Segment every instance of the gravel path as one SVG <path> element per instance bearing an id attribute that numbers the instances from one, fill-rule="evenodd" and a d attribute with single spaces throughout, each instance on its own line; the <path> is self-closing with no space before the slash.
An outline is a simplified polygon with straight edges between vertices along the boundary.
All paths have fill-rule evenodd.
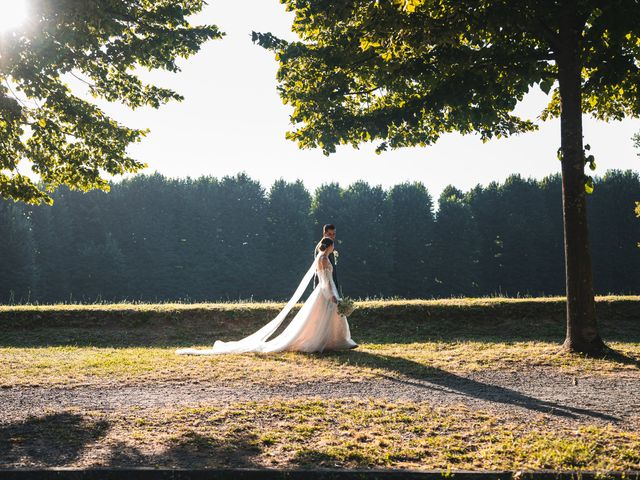
<path id="1" fill-rule="evenodd" d="M 289 385 L 285 384 L 267 385 L 241 384 L 168 383 L 63 387 L 20 387 L 0 389 L 0 423 L 14 422 L 27 417 L 72 408 L 108 412 L 134 407 L 147 408 L 177 407 L 198 404 L 216 405 L 242 401 L 262 401 L 276 399 L 315 398 L 329 399 L 370 398 L 396 400 L 426 401 L 435 406 L 457 405 L 462 404 L 474 409 L 509 411 L 525 418 L 545 413 L 572 423 L 595 423 L 638 424 L 640 420 L 640 376 L 630 375 L 576 377 L 542 369 L 518 373 L 498 371 L 458 375 L 447 373 L 415 378 L 385 377 L 366 381 L 333 383 L 318 382 Z"/>

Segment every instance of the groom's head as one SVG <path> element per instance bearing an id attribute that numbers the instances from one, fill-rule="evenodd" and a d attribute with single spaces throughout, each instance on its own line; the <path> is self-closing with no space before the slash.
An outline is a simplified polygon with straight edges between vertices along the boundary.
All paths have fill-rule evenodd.
<path id="1" fill-rule="evenodd" d="M 327 237 L 333 239 L 331 240 L 335 240 L 336 234 L 336 230 L 335 225 L 331 224 L 327 224 L 323 226 L 323 237 Z"/>

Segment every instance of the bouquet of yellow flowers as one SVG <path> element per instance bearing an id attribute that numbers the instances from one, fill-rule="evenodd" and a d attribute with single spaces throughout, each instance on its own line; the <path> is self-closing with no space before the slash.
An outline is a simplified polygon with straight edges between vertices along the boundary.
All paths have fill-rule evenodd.
<path id="1" fill-rule="evenodd" d="M 338 314 L 343 315 L 347 317 L 352 314 L 355 309 L 355 302 L 350 298 L 345 296 L 339 300 L 338 305 Z"/>

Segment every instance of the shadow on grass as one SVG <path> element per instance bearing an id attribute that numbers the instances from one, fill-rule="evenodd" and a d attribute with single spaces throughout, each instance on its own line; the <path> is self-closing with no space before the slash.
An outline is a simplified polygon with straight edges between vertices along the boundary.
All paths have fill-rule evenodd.
<path id="1" fill-rule="evenodd" d="M 101 467 L 133 467 L 137 466 L 192 469 L 193 468 L 216 468 L 224 467 L 245 468 L 256 468 L 262 466 L 257 461 L 257 457 L 263 452 L 257 441 L 257 436 L 252 432 L 246 432 L 242 434 L 233 434 L 221 439 L 199 434 L 194 432 L 189 432 L 186 436 L 177 440 L 175 444 L 159 453 L 146 453 L 134 446 L 123 442 L 118 442 L 111 447 L 107 460 L 99 462 Z"/>
<path id="2" fill-rule="evenodd" d="M 66 412 L 38 417 L 32 417 L 2 426 L 0 430 L 0 468 L 33 467 L 64 467 L 79 462 L 89 462 L 91 466 L 112 467 L 152 466 L 172 468 L 217 467 L 259 467 L 256 458 L 263 450 L 256 434 L 252 429 L 231 432 L 223 437 L 211 437 L 191 432 L 175 440 L 169 448 L 158 451 L 145 452 L 136 446 L 119 439 L 99 444 L 111 427 L 108 421 L 91 421 L 76 414 Z"/>
<path id="3" fill-rule="evenodd" d="M 421 364 L 414 361 L 399 357 L 376 354 L 356 350 L 346 353 L 339 353 L 331 354 L 334 359 L 341 363 L 350 365 L 356 364 L 384 370 L 393 375 L 383 375 L 383 377 L 391 381 L 427 390 L 438 390 L 498 404 L 512 405 L 517 407 L 561 417 L 574 418 L 585 416 L 615 422 L 621 420 L 614 416 L 588 409 L 573 407 L 556 402 L 543 400 L 506 388 L 460 376 L 438 368 Z M 521 378 L 526 382 L 526 374 Z"/>
<path id="4" fill-rule="evenodd" d="M 640 369 L 640 358 L 628 355 L 626 353 L 618 351 L 614 349 L 608 348 L 606 352 L 600 359 L 605 360 L 611 360 L 615 361 L 624 365 L 630 365 Z"/>
<path id="5" fill-rule="evenodd" d="M 87 446 L 105 436 L 109 428 L 109 423 L 105 421 L 90 421 L 77 414 L 69 413 L 58 413 L 39 417 L 32 417 L 0 427 L 0 466 L 13 465 L 17 463 L 35 465 L 59 466 L 68 464 L 79 458 Z"/>

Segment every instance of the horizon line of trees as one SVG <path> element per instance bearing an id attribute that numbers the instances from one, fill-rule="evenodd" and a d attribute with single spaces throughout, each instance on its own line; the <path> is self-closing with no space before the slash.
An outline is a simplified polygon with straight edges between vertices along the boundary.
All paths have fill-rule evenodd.
<path id="1" fill-rule="evenodd" d="M 313 250 L 324 223 L 336 223 L 340 256 L 337 267 L 344 294 L 354 297 L 430 298 L 498 295 L 515 296 L 564 295 L 565 289 L 561 187 L 559 174 L 536 180 L 513 175 L 504 182 L 475 187 L 466 192 L 448 185 L 435 203 L 422 182 L 404 183 L 386 189 L 359 181 L 342 188 L 337 182 L 319 186 L 312 195 L 301 182 L 277 181 L 267 190 L 245 174 L 221 178 L 172 179 L 156 173 L 112 183 L 110 192 L 94 191 L 83 193 L 63 187 L 53 193 L 54 206 L 31 206 L 4 200 L 0 202 L 0 303 L 38 303 L 114 301 L 195 301 L 287 299 L 311 263 Z M 640 292 L 640 224 L 635 217 L 635 202 L 640 195 L 640 179 L 637 172 L 611 170 L 595 180 L 595 192 L 587 199 L 596 294 L 627 294 Z"/>

